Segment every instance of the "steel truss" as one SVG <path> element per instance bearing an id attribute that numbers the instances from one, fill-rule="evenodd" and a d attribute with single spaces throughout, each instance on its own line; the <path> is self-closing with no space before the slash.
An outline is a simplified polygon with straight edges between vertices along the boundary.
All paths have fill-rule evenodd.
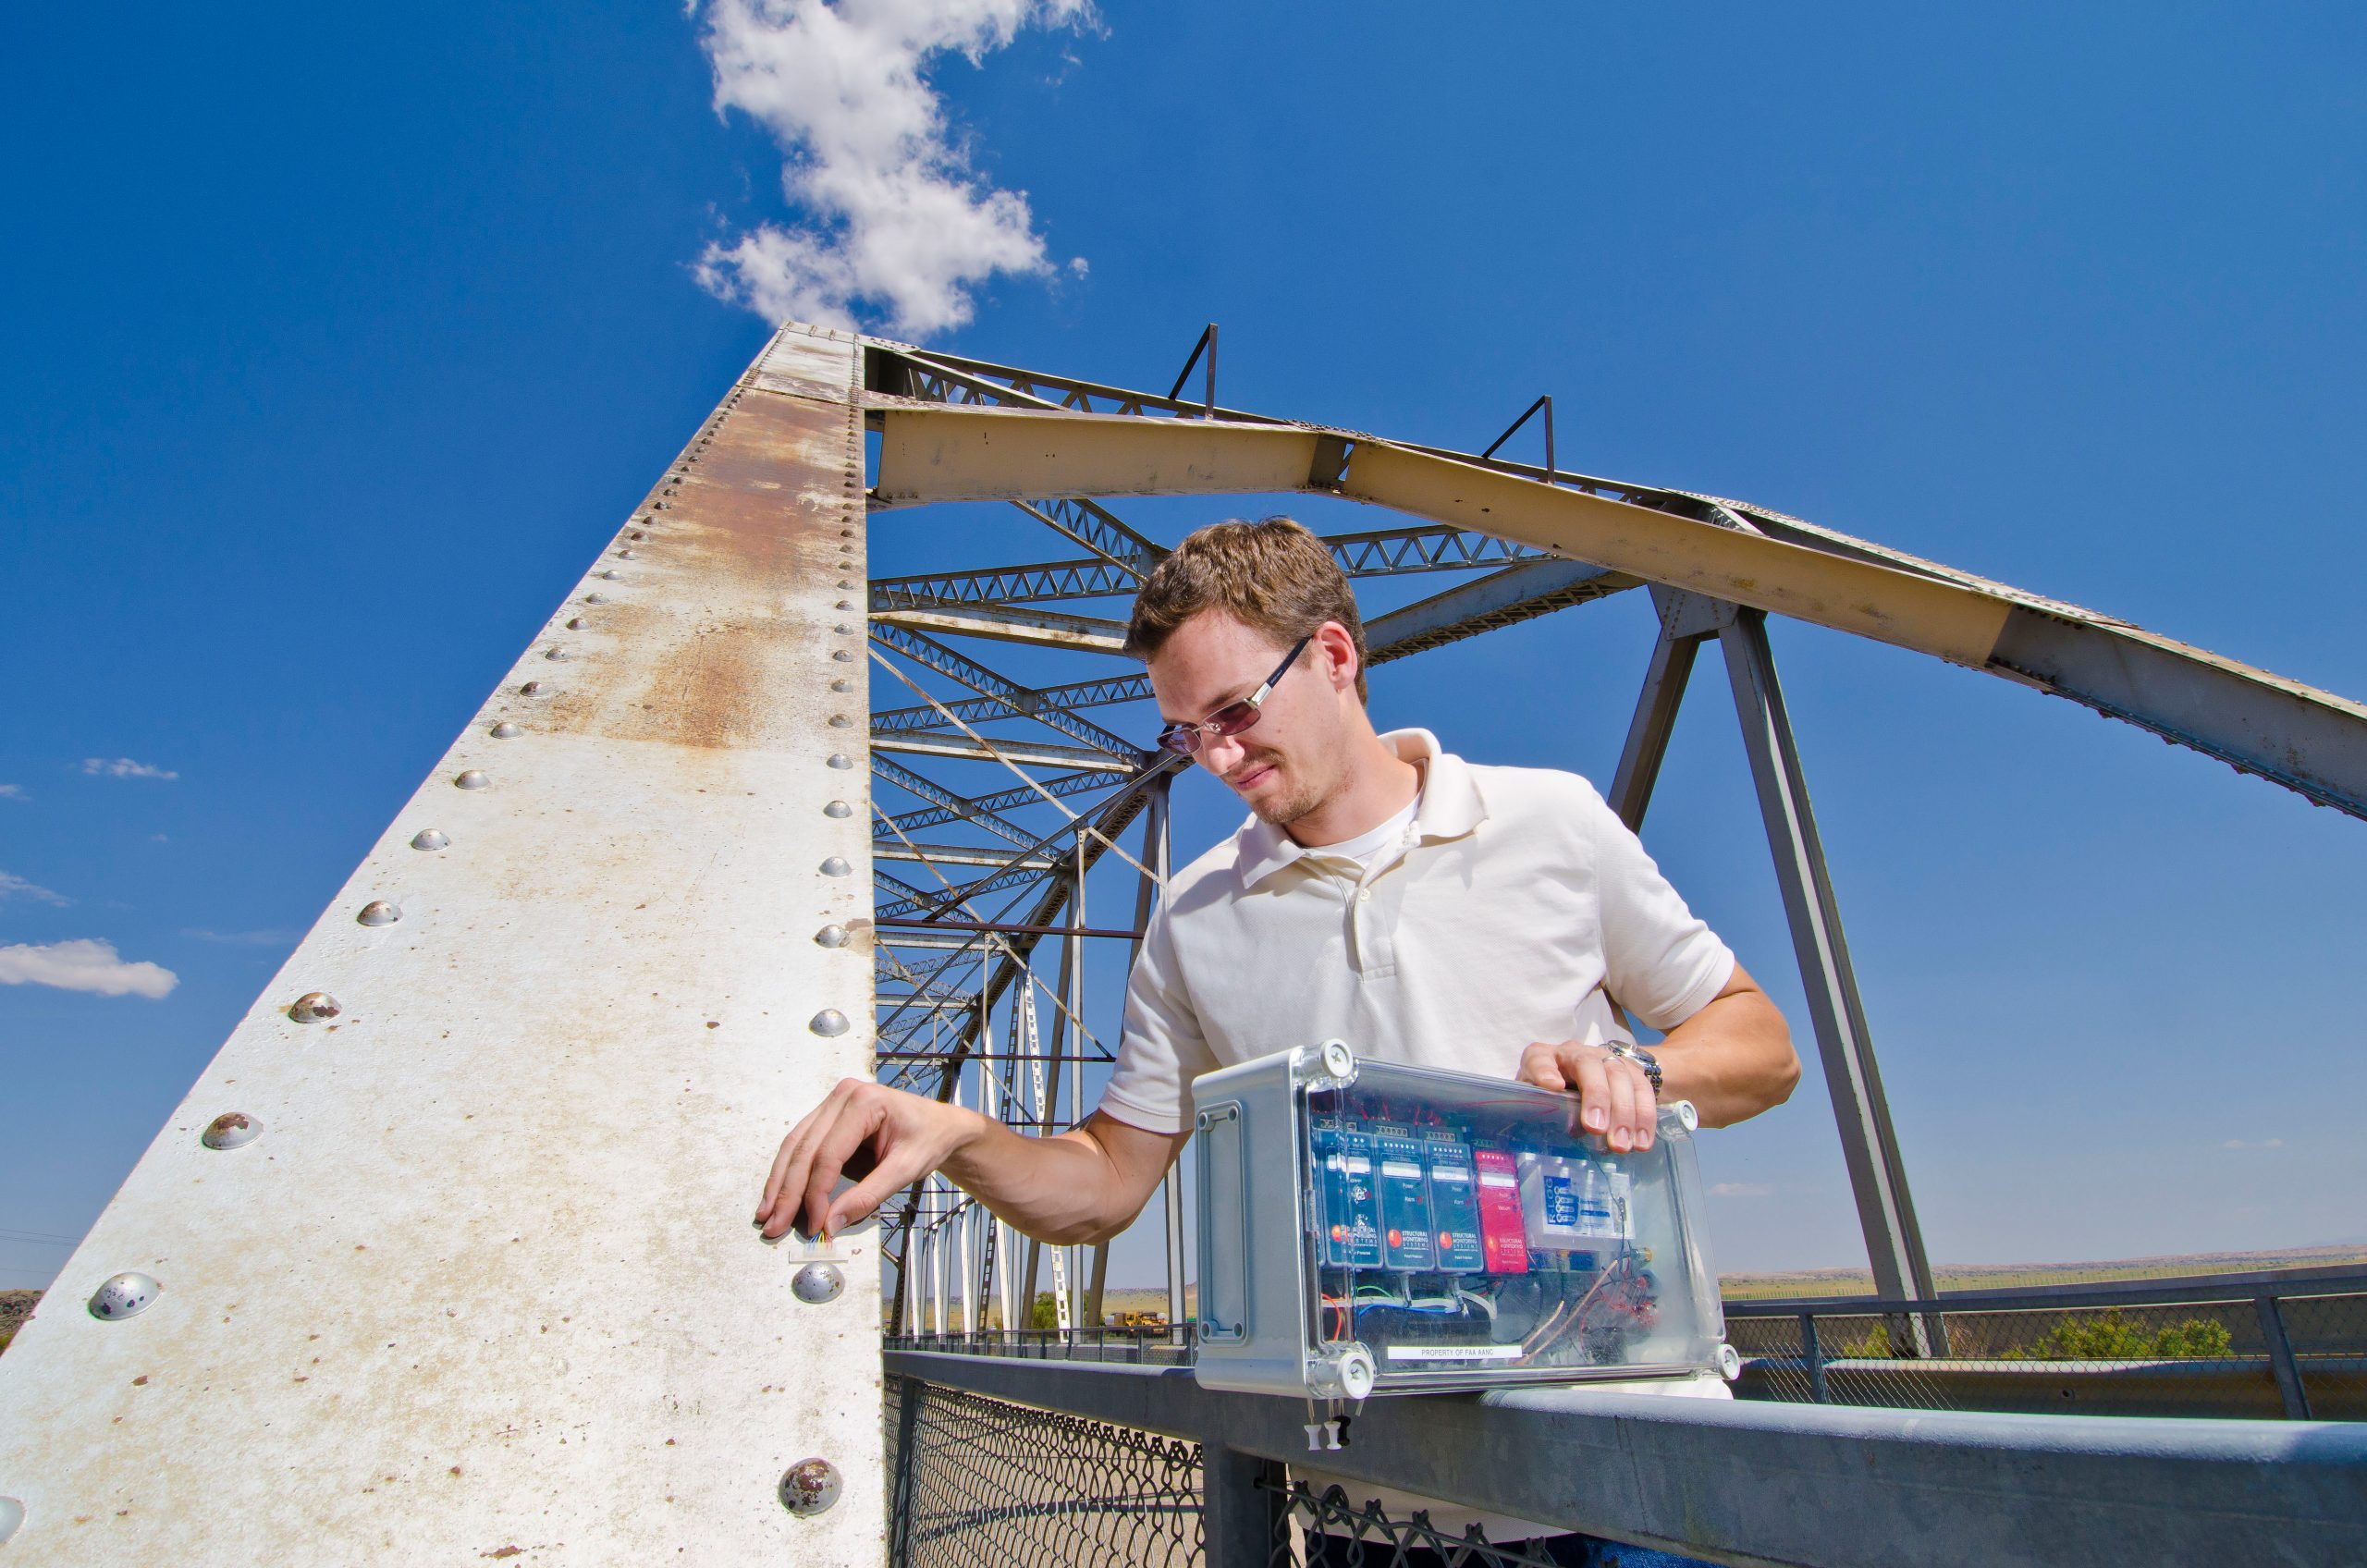
<path id="1" fill-rule="evenodd" d="M 1534 465 L 1465 452 L 1291 422 L 1216 403 L 1211 327 L 1202 398 L 1161 395 L 866 338 L 865 416 L 881 439 L 872 508 L 951 500 L 1006 500 L 1085 557 L 875 578 L 866 585 L 874 650 L 875 911 L 881 977 L 877 1064 L 882 1081 L 996 1110 L 1014 1126 L 1052 1130 L 1083 1113 L 1081 1065 L 1108 1060 L 1115 1042 L 1085 1031 L 1084 889 L 1093 867 L 1111 852 L 1133 864 L 1135 918 L 1107 936 L 1130 939 L 1144 923 L 1167 865 L 1165 778 L 1158 759 L 1082 713 L 1149 698 L 1140 671 L 1117 663 L 1128 599 L 1166 550 L 1111 510 L 1123 496 L 1316 491 L 1404 513 L 1402 525 L 1327 537 L 1333 557 L 1352 579 L 1461 573 L 1443 592 L 1367 621 L 1371 663 L 1406 656 L 1644 584 L 1652 587 L 1662 627 L 1610 799 L 1630 826 L 1640 824 L 1698 648 L 1715 641 L 1727 665 L 1879 1293 L 1889 1299 L 1927 1299 L 1932 1283 L 1765 628 L 1772 612 L 1906 646 L 2083 704 L 2351 814 L 2367 816 L 2367 708 L 2098 616 L 1739 501 Z M 900 1262 L 895 1327 L 1009 1326 L 1035 1295 L 1038 1256 L 955 1190 L 930 1182 L 913 1188 L 889 1219 L 888 1250 Z M 1000 673 L 980 645 L 999 640 L 1095 660 L 1072 680 L 1033 684 Z M 1060 1259 L 1060 1323 L 1098 1324 L 1104 1251 Z M 1166 1190 L 1171 1321 L 1182 1319 L 1180 1199 Z M 1937 1320 L 1900 1318 L 1903 1341 L 1942 1354 Z M 1044 939 L 1056 937 L 1059 976 L 1048 984 L 1034 964 Z M 961 846 L 914 835 L 960 826 L 983 837 Z M 1120 839 L 1148 811 L 1138 853 Z M 1027 606 L 1098 606 L 1100 617 Z"/>

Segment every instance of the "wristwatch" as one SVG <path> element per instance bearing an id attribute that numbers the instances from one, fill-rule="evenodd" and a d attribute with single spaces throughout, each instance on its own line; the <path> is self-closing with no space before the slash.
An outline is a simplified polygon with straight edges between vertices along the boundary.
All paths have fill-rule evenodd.
<path id="1" fill-rule="evenodd" d="M 1662 1086 L 1662 1070 L 1655 1056 L 1646 1048 L 1620 1040 L 1606 1041 L 1603 1047 L 1612 1057 L 1633 1061 L 1649 1078 L 1656 1101 L 1661 1095 Z"/>

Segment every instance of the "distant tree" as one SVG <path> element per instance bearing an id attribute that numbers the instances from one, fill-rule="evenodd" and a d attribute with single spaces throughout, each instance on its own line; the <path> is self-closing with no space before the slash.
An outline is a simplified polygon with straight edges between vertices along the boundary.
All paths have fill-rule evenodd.
<path id="1" fill-rule="evenodd" d="M 2118 1308 L 2100 1313 L 2066 1317 L 2023 1351 L 2006 1354 L 2006 1359 L 2092 1360 L 2202 1359 L 2224 1357 L 2232 1354 L 2232 1336 L 2224 1323 L 2194 1317 L 2148 1332 L 2141 1325 L 2130 1321 Z"/>
<path id="2" fill-rule="evenodd" d="M 1049 1330 L 1058 1329 L 1058 1309 L 1055 1296 L 1050 1292 L 1037 1293 L 1034 1300 L 1030 1316 L 1030 1327 L 1035 1329 Z"/>

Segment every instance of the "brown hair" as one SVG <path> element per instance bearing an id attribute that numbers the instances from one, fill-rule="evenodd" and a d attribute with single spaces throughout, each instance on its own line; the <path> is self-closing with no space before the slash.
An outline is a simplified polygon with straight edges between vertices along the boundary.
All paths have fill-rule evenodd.
<path id="1" fill-rule="evenodd" d="M 1283 515 L 1253 522 L 1233 519 L 1196 530 L 1149 574 L 1138 594 L 1128 627 L 1125 650 L 1147 661 L 1184 622 L 1206 608 L 1219 608 L 1284 649 L 1332 620 L 1348 631 L 1357 654 L 1356 695 L 1367 701 L 1365 631 L 1349 583 L 1324 544 L 1301 524 Z"/>

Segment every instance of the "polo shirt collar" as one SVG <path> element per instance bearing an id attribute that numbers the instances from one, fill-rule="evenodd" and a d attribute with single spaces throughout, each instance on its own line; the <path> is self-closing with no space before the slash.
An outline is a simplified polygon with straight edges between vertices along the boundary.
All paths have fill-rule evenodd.
<path id="1" fill-rule="evenodd" d="M 1467 765 L 1461 757 L 1442 751 L 1435 735 L 1425 729 L 1414 728 L 1387 732 L 1379 738 L 1403 760 L 1423 767 L 1425 776 L 1416 823 L 1417 842 L 1460 838 L 1473 831 L 1487 816 L 1487 809 Z M 1239 831 L 1238 875 L 1244 888 L 1252 888 L 1307 852 L 1282 829 L 1252 815 Z"/>

